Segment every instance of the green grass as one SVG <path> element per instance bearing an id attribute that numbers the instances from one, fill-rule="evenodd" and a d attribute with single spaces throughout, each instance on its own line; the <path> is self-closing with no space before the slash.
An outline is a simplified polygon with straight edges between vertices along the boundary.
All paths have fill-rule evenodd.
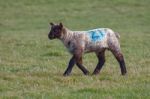
<path id="1" fill-rule="evenodd" d="M 150 35 L 150 5 L 150 0 L 86 0 L 17 0 L 0 0 L 0 98 L 3 99 L 150 99 Z M 68 77 L 63 77 L 62 75 L 66 67 L 71 56 L 60 41 L 56 40 L 50 41 L 47 36 L 49 29 L 49 22 L 62 22 L 69 28 L 73 30 L 86 30 L 99 27 L 108 27 L 118 32 L 121 36 L 120 40 L 123 53 L 124 53 L 128 72 L 127 76 L 121 76 L 119 65 L 111 53 L 107 51 L 106 56 L 106 63 L 100 74 L 97 76 L 84 76 L 80 70 L 75 66 L 72 72 L 72 75 Z M 84 55 L 84 64 L 92 74 L 97 62 L 96 56 L 93 53 Z"/>

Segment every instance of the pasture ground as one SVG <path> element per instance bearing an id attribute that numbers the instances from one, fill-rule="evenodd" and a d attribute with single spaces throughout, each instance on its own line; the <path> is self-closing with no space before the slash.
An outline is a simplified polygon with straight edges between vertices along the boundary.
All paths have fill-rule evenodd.
<path id="1" fill-rule="evenodd" d="M 150 99 L 150 5 L 150 0 L 80 0 L 0 0 L 0 98 L 3 99 Z M 106 51 L 106 62 L 100 74 L 96 76 L 84 76 L 80 70 L 75 66 L 72 72 L 72 75 L 68 77 L 63 77 L 62 75 L 71 56 L 66 50 L 61 42 L 57 40 L 50 41 L 47 36 L 49 29 L 49 22 L 62 22 L 69 28 L 73 30 L 87 30 L 99 27 L 108 27 L 118 32 L 121 36 L 120 40 L 123 53 L 125 57 L 128 74 L 125 76 L 121 76 L 119 65 L 110 52 Z M 92 53 L 84 55 L 84 64 L 88 69 L 92 73 L 97 63 L 96 55 Z"/>

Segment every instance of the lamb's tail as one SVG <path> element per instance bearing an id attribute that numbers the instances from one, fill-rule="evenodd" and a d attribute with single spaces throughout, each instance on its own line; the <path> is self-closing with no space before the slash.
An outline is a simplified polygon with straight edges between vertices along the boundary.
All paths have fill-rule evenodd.
<path id="1" fill-rule="evenodd" d="M 115 32 L 116 37 L 119 39 L 120 37 L 119 33 Z"/>

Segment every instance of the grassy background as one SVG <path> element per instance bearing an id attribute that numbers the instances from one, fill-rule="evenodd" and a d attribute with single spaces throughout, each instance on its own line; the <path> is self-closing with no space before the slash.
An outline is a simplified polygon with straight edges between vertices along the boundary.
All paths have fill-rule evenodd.
<path id="1" fill-rule="evenodd" d="M 0 98 L 3 99 L 103 99 L 132 99 L 150 99 L 150 52 L 150 5 L 150 0 L 79 0 L 0 0 Z M 80 70 L 76 67 L 74 67 L 71 77 L 63 77 L 62 75 L 71 56 L 66 50 L 60 41 L 57 40 L 49 41 L 47 35 L 49 31 L 49 22 L 62 22 L 69 28 L 73 30 L 86 30 L 99 27 L 108 27 L 120 33 L 122 39 L 120 39 L 122 50 L 125 56 L 128 73 L 126 76 L 121 76 L 120 73 L 119 65 L 110 52 L 107 51 L 106 56 L 107 61 L 99 76 L 84 76 Z M 84 55 L 84 64 L 92 74 L 97 62 L 96 56 L 93 53 Z"/>

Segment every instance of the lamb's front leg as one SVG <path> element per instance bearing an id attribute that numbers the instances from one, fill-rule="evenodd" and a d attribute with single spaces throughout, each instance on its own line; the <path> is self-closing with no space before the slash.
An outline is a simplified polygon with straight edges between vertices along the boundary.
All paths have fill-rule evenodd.
<path id="1" fill-rule="evenodd" d="M 89 75 L 89 71 L 82 65 L 82 57 L 80 57 L 76 64 L 82 71 L 85 75 Z"/>
<path id="2" fill-rule="evenodd" d="M 82 64 L 82 58 L 81 54 L 74 54 L 74 55 L 70 60 L 67 68 L 63 75 L 65 76 L 69 76 L 75 63 L 76 63 L 76 64 L 82 71 L 86 76 L 87 74 L 88 76 L 89 72 Z"/>
<path id="3" fill-rule="evenodd" d="M 70 60 L 67 68 L 63 75 L 66 76 L 70 75 L 70 74 L 75 63 L 75 60 L 74 55 Z"/>
<path id="4" fill-rule="evenodd" d="M 87 75 L 89 74 L 89 71 L 83 66 L 82 61 L 82 51 L 81 50 L 77 50 L 74 54 L 75 60 L 76 60 L 76 64 L 79 68 L 80 69 L 81 69 L 84 74 Z"/>

